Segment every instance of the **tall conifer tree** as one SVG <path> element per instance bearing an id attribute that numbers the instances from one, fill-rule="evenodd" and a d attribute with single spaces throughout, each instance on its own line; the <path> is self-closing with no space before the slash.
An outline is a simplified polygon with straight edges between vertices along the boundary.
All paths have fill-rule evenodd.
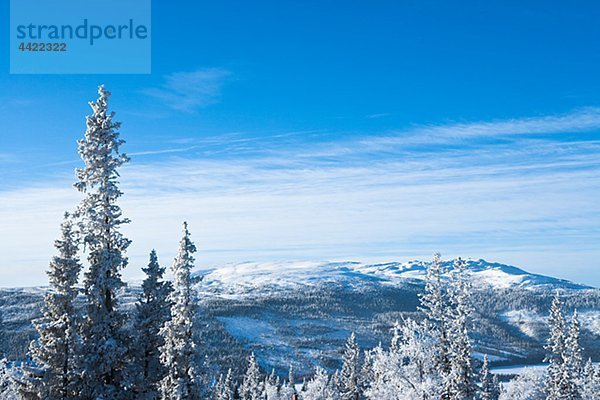
<path id="1" fill-rule="evenodd" d="M 55 241 L 55 247 L 59 253 L 51 260 L 48 272 L 50 288 L 50 293 L 45 296 L 42 308 L 43 316 L 33 321 L 33 325 L 39 334 L 39 339 L 30 345 L 30 355 L 36 366 L 41 370 L 37 378 L 32 374 L 27 374 L 28 391 L 35 393 L 41 399 L 63 400 L 79 398 L 78 387 L 82 359 L 78 355 L 81 350 L 81 342 L 78 332 L 78 328 L 81 321 L 75 308 L 74 302 L 78 294 L 77 284 L 81 266 L 78 256 L 78 244 L 75 234 L 72 220 L 69 214 L 65 213 L 64 221 L 61 226 L 61 238 Z"/>
<path id="2" fill-rule="evenodd" d="M 174 281 L 173 290 L 169 298 L 171 304 L 171 319 L 166 322 L 160 333 L 164 340 L 164 344 L 161 348 L 160 361 L 168 370 L 160 385 L 161 399 L 170 400 L 194 400 L 199 398 L 198 377 L 199 371 L 196 358 L 196 339 L 194 323 L 197 309 L 194 286 L 194 280 L 190 274 L 195 262 L 193 255 L 196 251 L 196 247 L 191 240 L 188 225 L 184 221 L 183 228 L 183 236 L 180 242 L 178 253 L 173 264 Z"/>
<path id="3" fill-rule="evenodd" d="M 359 363 L 360 350 L 356 342 L 356 336 L 353 332 L 346 342 L 346 348 L 344 354 L 343 363 L 339 379 L 339 388 L 342 400 L 358 400 L 360 396 Z"/>
<path id="4" fill-rule="evenodd" d="M 107 110 L 110 93 L 101 85 L 98 91 L 99 97 L 97 101 L 89 103 L 93 111 L 92 115 L 87 117 L 87 128 L 84 138 L 79 141 L 79 151 L 85 167 L 77 170 L 77 181 L 74 186 L 85 195 L 75 214 L 80 220 L 80 229 L 89 264 L 84 281 L 87 300 L 87 314 L 82 332 L 84 347 L 82 356 L 85 363 L 83 378 L 85 383 L 81 393 L 81 398 L 98 399 L 118 399 L 123 396 L 122 375 L 127 347 L 127 339 L 123 331 L 124 315 L 119 309 L 117 298 L 119 292 L 125 285 L 121 278 L 121 270 L 127 266 L 127 259 L 125 254 L 130 242 L 120 231 L 121 226 L 129 222 L 123 215 L 117 201 L 123 193 L 119 190 L 119 168 L 129 159 L 119 151 L 124 142 L 119 136 L 120 123 L 113 121 L 114 113 Z"/>
<path id="5" fill-rule="evenodd" d="M 166 368 L 160 362 L 160 349 L 164 344 L 164 339 L 160 334 L 160 330 L 170 318 L 170 305 L 169 296 L 172 290 L 171 283 L 162 279 L 166 269 L 159 265 L 156 251 L 152 249 L 147 267 L 141 269 L 147 274 L 142 284 L 142 292 L 136 305 L 136 311 L 133 326 L 135 334 L 144 339 L 132 343 L 132 360 L 129 379 L 133 381 L 134 390 L 138 400 L 154 400 L 159 398 L 159 384 L 166 374 Z"/>

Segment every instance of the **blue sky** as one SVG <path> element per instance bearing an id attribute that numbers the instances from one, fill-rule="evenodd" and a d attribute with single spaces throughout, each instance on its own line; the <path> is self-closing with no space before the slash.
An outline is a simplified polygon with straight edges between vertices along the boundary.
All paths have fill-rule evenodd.
<path id="1" fill-rule="evenodd" d="M 198 265 L 205 266 L 248 260 L 315 259 L 381 261 L 430 257 L 433 252 L 505 262 L 533 271 L 600 286 L 600 201 L 600 27 L 598 2 L 578 2 L 576 7 L 555 2 L 333 1 L 238 1 L 180 2 L 180 6 L 154 1 L 152 29 L 152 75 L 9 75 L 7 40 L 1 41 L 0 100 L 0 188 L 1 286 L 42 284 L 62 212 L 75 206 L 80 196 L 72 189 L 73 169 L 80 165 L 74 142 L 83 135 L 89 100 L 95 99 L 97 85 L 103 83 L 113 92 L 111 106 L 123 124 L 121 132 L 132 161 L 122 172 L 123 208 L 133 221 L 126 231 L 133 242 L 127 278 L 137 278 L 148 251 L 155 246 L 165 264 L 173 258 L 183 218 L 188 220 L 199 248 Z M 2 0 L 2 24 L 7 24 L 8 1 Z"/>

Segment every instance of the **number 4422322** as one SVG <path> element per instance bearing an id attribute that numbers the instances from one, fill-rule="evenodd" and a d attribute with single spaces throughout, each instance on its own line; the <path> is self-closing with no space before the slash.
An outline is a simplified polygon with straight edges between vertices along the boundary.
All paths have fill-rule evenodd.
<path id="1" fill-rule="evenodd" d="M 67 51 L 66 43 L 51 42 L 47 43 L 27 42 L 28 43 L 22 42 L 18 48 L 20 51 L 43 52 L 62 52 Z"/>

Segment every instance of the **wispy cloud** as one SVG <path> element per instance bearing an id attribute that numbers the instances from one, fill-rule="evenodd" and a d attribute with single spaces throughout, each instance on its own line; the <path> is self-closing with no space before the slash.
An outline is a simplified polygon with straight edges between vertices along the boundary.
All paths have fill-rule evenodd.
<path id="1" fill-rule="evenodd" d="M 26 98 L 20 97 L 22 98 L 12 96 L 7 98 L 3 98 L 0 102 L 0 110 L 3 110 L 11 108 L 21 108 L 28 107 L 35 104 L 35 99 L 31 98 Z"/>
<path id="2" fill-rule="evenodd" d="M 390 113 L 373 113 L 375 114 L 370 114 L 366 116 L 369 119 L 375 119 L 387 117 L 391 115 Z"/>
<path id="3" fill-rule="evenodd" d="M 18 155 L 11 153 L 0 153 L 0 163 L 13 163 L 18 161 L 19 159 Z"/>
<path id="4" fill-rule="evenodd" d="M 207 68 L 189 72 L 178 72 L 165 76 L 163 85 L 157 88 L 150 88 L 144 91 L 146 94 L 163 102 L 171 108 L 180 111 L 191 112 L 219 101 L 222 87 L 226 79 L 231 76 L 230 72 L 221 68 Z"/>
<path id="5" fill-rule="evenodd" d="M 161 149 L 155 150 L 151 150 L 132 152 L 128 153 L 128 156 L 135 156 L 158 155 L 165 154 L 182 153 L 186 153 L 199 147 L 197 146 L 187 146 L 189 147 L 173 148 Z"/>
<path id="6" fill-rule="evenodd" d="M 316 143 L 299 140 L 304 135 L 274 135 L 261 141 L 249 136 L 237 135 L 210 139 L 194 150 L 194 157 L 182 157 L 188 147 L 164 149 L 180 153 L 157 162 L 136 158 L 122 170 L 123 208 L 133 222 L 125 231 L 134 241 L 130 251 L 132 262 L 128 274 L 134 275 L 149 249 L 156 247 L 165 261 L 171 258 L 176 248 L 181 220 L 189 220 L 200 251 L 199 264 L 272 259 L 343 259 L 384 260 L 426 257 L 437 249 L 450 256 L 483 257 L 518 264 L 533 271 L 600 285 L 600 275 L 595 271 L 600 254 L 597 244 L 600 222 L 600 135 L 593 132 L 600 124 L 590 109 L 565 115 L 431 127 L 414 127 L 411 134 L 444 139 L 416 150 L 413 142 L 398 141 L 379 147 L 364 144 L 388 141 L 391 135 Z M 13 191 L 0 192 L 0 203 L 11 205 L 0 209 L 5 249 L 4 261 L 16 266 L 39 264 L 39 279 L 52 252 L 51 247 L 63 209 L 71 209 L 79 198 L 67 181 Z M 480 143 L 480 137 L 507 135 L 510 139 Z M 227 148 L 227 156 L 214 155 L 212 146 Z M 574 132 L 589 132 L 581 137 L 568 135 Z M 36 235 L 31 235 L 29 226 L 36 225 Z M 450 134 L 458 126 L 458 134 Z"/>
<path id="7" fill-rule="evenodd" d="M 365 144 L 384 146 L 393 144 L 430 143 L 446 143 L 479 138 L 499 138 L 515 136 L 586 132 L 600 129 L 600 107 L 589 107 L 566 114 L 503 120 L 462 123 L 452 123 L 441 125 L 431 125 L 417 126 L 411 129 L 394 132 L 390 134 L 364 140 Z"/>

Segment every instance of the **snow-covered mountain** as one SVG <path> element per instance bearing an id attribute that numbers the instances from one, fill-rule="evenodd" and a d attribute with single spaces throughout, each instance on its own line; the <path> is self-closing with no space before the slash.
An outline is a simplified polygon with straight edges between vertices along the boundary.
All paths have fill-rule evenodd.
<path id="1" fill-rule="evenodd" d="M 201 269 L 196 271 L 196 275 L 204 276 L 201 290 L 226 295 L 261 294 L 266 295 L 270 293 L 267 289 L 283 289 L 290 290 L 320 286 L 328 283 L 345 284 L 351 287 L 358 287 L 362 284 L 375 282 L 384 285 L 399 285 L 412 282 L 417 283 L 424 280 L 429 263 L 424 261 L 394 262 L 379 264 L 366 264 L 358 262 L 335 262 L 290 261 L 262 263 L 249 262 L 225 265 L 217 268 L 206 270 Z M 589 289 L 590 287 L 555 278 L 529 273 L 517 267 L 496 263 L 480 260 L 465 260 L 472 278 L 473 286 L 477 288 L 507 289 L 511 288 L 546 289 Z M 452 261 L 444 261 L 445 266 L 450 272 L 452 269 Z"/>
<path id="2" fill-rule="evenodd" d="M 222 332 L 256 353 L 260 361 L 268 368 L 274 367 L 281 373 L 294 360 L 300 370 L 309 371 L 316 363 L 333 367 L 344 339 L 354 330 L 365 348 L 389 341 L 389 329 L 395 321 L 405 318 L 421 318 L 417 310 L 418 294 L 422 291 L 428 262 L 417 261 L 370 264 L 355 262 L 290 261 L 264 263 L 248 262 L 221 266 L 211 269 L 199 269 L 195 273 L 203 278 L 199 287 L 205 307 L 221 326 Z M 589 352 L 600 356 L 600 290 L 568 281 L 530 273 L 516 267 L 480 260 L 465 260 L 473 282 L 473 300 L 476 310 L 476 322 L 473 336 L 476 342 L 476 356 L 487 354 L 497 363 L 541 361 L 544 354 L 543 345 L 546 335 L 546 318 L 552 296 L 557 289 L 561 291 L 569 309 L 579 309 L 584 333 L 584 342 Z M 452 261 L 444 261 L 448 271 L 452 270 Z"/>
<path id="3" fill-rule="evenodd" d="M 371 264 L 355 262 L 330 262 L 295 261 L 262 263 L 248 262 L 195 270 L 195 276 L 203 278 L 198 284 L 202 309 L 202 349 L 214 365 L 237 370 L 246 364 L 242 361 L 252 350 L 264 368 L 285 375 L 291 363 L 299 375 L 310 374 L 316 365 L 332 368 L 338 367 L 339 354 L 349 333 L 356 332 L 361 347 L 368 348 L 389 342 L 390 328 L 394 322 L 409 318 L 422 318 L 417 310 L 419 293 L 423 290 L 427 262 L 415 261 L 400 263 Z M 543 345 L 547 334 L 546 317 L 554 291 L 560 290 L 568 312 L 577 307 L 582 325 L 582 341 L 587 355 L 600 360 L 600 290 L 567 281 L 529 273 L 516 267 L 479 260 L 466 260 L 473 282 L 473 301 L 476 319 L 473 332 L 476 356 L 481 357 L 487 353 L 495 364 L 520 364 L 541 361 L 544 354 Z M 24 357 L 30 339 L 35 337 L 30 321 L 38 315 L 45 288 L 0 290 L 0 306 L 5 320 L 6 348 L 12 358 Z M 137 283 L 130 283 L 121 300 L 125 307 L 131 308 L 139 291 Z M 451 270 L 451 260 L 445 264 Z"/>

